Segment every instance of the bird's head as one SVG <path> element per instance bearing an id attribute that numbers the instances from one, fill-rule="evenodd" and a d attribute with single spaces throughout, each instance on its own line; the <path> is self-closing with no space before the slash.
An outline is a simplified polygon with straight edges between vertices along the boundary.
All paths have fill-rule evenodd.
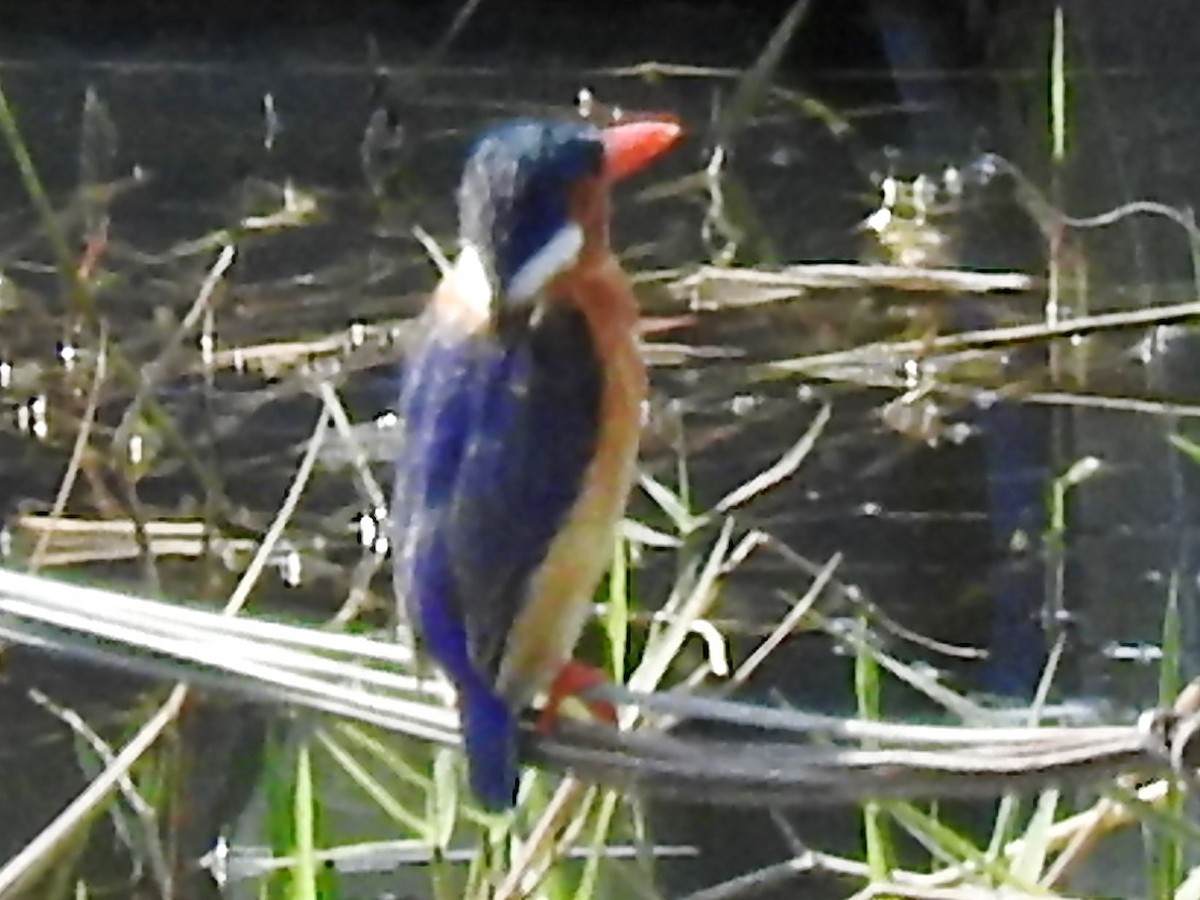
<path id="1" fill-rule="evenodd" d="M 461 251 L 456 267 L 457 289 L 470 295 L 460 298 L 495 322 L 507 312 L 530 307 L 554 279 L 573 271 L 583 271 L 608 257 L 609 184 L 641 169 L 669 148 L 682 133 L 678 124 L 671 120 L 648 119 L 621 123 L 602 128 L 578 121 L 517 120 L 497 127 L 480 136 L 467 161 L 458 194 Z"/>

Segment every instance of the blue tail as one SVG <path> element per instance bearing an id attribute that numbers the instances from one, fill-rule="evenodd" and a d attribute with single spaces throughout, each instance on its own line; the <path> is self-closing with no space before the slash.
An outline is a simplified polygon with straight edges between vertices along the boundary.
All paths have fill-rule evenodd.
<path id="1" fill-rule="evenodd" d="M 515 804 L 519 773 L 518 752 L 518 725 L 516 717 L 503 700 L 482 685 L 460 685 L 459 707 L 468 766 L 468 778 L 471 789 L 481 804 L 492 811 L 501 812 L 511 808 Z"/>

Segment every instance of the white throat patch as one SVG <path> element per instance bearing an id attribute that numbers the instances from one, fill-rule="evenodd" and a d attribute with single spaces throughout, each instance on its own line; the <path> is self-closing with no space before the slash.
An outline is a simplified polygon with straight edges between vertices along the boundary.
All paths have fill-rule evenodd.
<path id="1" fill-rule="evenodd" d="M 456 295 L 470 313 L 480 321 L 485 321 L 491 316 L 493 295 L 491 281 L 479 250 L 471 244 L 466 244 L 461 250 L 453 267 L 453 281 Z"/>
<path id="2" fill-rule="evenodd" d="M 507 293 L 512 299 L 520 301 L 532 298 L 548 284 L 554 277 L 574 264 L 578 259 L 584 243 L 583 231 L 577 223 L 569 222 L 553 235 L 514 275 L 509 285 Z"/>

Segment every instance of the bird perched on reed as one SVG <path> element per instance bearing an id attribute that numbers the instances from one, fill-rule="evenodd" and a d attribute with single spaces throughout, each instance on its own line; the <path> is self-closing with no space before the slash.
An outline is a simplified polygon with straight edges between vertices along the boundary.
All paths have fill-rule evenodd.
<path id="1" fill-rule="evenodd" d="M 518 717 L 547 687 L 552 695 L 576 691 L 589 680 L 570 658 L 588 614 L 592 595 L 612 556 L 614 537 L 634 476 L 646 380 L 636 335 L 639 308 L 609 242 L 610 184 L 645 167 L 678 140 L 681 130 L 673 119 L 641 119 L 599 128 L 581 121 L 517 120 L 484 132 L 469 154 L 458 192 L 460 253 L 429 300 L 418 341 L 407 363 L 399 408 L 405 438 L 395 466 L 392 518 L 395 587 L 419 643 L 456 685 L 471 788 L 483 805 L 499 811 L 515 803 L 518 773 Z"/>

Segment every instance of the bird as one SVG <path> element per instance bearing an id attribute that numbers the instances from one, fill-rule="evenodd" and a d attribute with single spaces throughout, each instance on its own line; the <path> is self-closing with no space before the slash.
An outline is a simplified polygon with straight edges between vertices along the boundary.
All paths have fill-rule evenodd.
<path id="1" fill-rule="evenodd" d="M 394 468 L 390 514 L 394 589 L 421 654 L 433 661 L 455 685 L 470 789 L 484 808 L 501 812 L 516 805 L 519 771 L 519 717 L 548 689 L 552 699 L 591 683 L 589 670 L 570 659 L 611 556 L 634 478 L 648 379 L 637 341 L 638 304 L 609 242 L 611 186 L 659 158 L 681 138 L 683 128 L 673 116 L 644 116 L 600 126 L 580 119 L 516 119 L 491 127 L 473 141 L 457 191 L 460 246 L 419 318 L 418 334 L 405 362 L 397 408 L 402 434 Z"/>

